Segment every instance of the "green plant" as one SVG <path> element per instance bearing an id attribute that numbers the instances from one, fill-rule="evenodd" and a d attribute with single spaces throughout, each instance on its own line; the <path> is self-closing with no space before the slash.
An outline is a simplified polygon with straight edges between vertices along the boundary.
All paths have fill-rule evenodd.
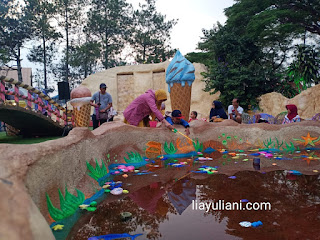
<path id="1" fill-rule="evenodd" d="M 131 153 L 126 152 L 128 156 L 128 160 L 125 156 L 124 159 L 126 163 L 138 163 L 143 161 L 143 159 L 140 153 L 136 152 L 129 152 Z"/>
<path id="2" fill-rule="evenodd" d="M 193 141 L 193 145 L 195 149 L 196 152 L 201 152 L 203 149 L 203 144 L 198 141 L 198 139 L 197 139 Z"/>
<path id="3" fill-rule="evenodd" d="M 46 193 L 47 204 L 49 213 L 52 218 L 56 221 L 61 220 L 65 218 L 74 214 L 78 207 L 80 205 L 84 202 L 85 198 L 85 196 L 80 190 L 76 189 L 77 193 L 77 197 L 68 192 L 67 187 L 65 189 L 65 196 L 63 196 L 60 190 L 61 189 L 58 189 L 60 202 L 60 209 L 54 207 L 52 203 L 48 194 Z"/>
<path id="4" fill-rule="evenodd" d="M 286 143 L 284 144 L 286 144 L 286 148 L 283 147 L 283 149 L 284 151 L 293 153 L 296 149 L 293 143 L 291 142 L 290 141 L 290 145 Z"/>
<path id="5" fill-rule="evenodd" d="M 167 142 L 165 142 L 164 147 L 164 151 L 168 154 L 174 154 L 178 151 L 177 150 L 174 146 L 172 142 L 170 143 L 170 147 L 169 147 Z"/>
<path id="6" fill-rule="evenodd" d="M 273 144 L 273 142 L 271 138 L 269 140 L 263 141 L 265 147 L 268 148 Z"/>
<path id="7" fill-rule="evenodd" d="M 280 143 L 282 144 L 280 144 L 278 139 L 276 138 L 277 145 L 277 149 L 280 149 L 282 147 L 283 143 L 283 141 Z"/>
<path id="8" fill-rule="evenodd" d="M 103 160 L 102 159 L 102 164 L 101 168 L 96 158 L 95 160 L 96 162 L 96 166 L 94 169 L 90 164 L 90 163 L 86 161 L 88 172 L 89 170 L 88 175 L 97 181 L 100 178 L 108 174 L 108 173 L 107 169 Z"/>

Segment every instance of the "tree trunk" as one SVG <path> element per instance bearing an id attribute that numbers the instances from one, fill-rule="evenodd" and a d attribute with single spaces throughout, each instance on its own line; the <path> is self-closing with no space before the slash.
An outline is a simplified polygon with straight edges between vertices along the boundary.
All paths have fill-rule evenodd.
<path id="1" fill-rule="evenodd" d="M 42 35 L 43 47 L 43 62 L 44 78 L 44 87 L 46 91 L 48 89 L 47 82 L 47 71 L 46 67 L 47 63 L 46 58 L 46 43 L 44 33 L 44 31 Z"/>
<path id="2" fill-rule="evenodd" d="M 20 50 L 20 46 L 21 48 L 20 43 L 17 47 L 17 69 L 18 77 L 18 81 L 21 82 L 23 81 L 22 76 L 21 60 L 20 57 L 21 55 Z"/>
<path id="3" fill-rule="evenodd" d="M 68 66 L 69 58 L 69 40 L 68 31 L 69 29 L 68 24 L 69 26 L 68 19 L 68 6 L 67 4 L 69 3 L 65 3 L 65 23 L 66 39 L 66 57 L 65 62 L 66 60 L 65 65 L 65 81 L 68 82 L 69 80 L 69 70 Z"/>

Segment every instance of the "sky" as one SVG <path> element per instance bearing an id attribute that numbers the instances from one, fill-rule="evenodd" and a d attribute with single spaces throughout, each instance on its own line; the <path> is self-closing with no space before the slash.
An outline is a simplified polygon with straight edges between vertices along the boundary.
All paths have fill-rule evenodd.
<path id="1" fill-rule="evenodd" d="M 196 50 L 197 44 L 203 35 L 202 33 L 202 29 L 212 29 L 214 24 L 218 22 L 224 24 L 226 20 L 224 13 L 224 9 L 233 5 L 235 1 L 231 0 L 156 0 L 156 10 L 166 16 L 166 20 L 178 19 L 178 23 L 173 27 L 171 37 L 171 44 L 172 48 L 178 48 L 183 55 Z M 141 0 L 128 0 L 128 2 L 132 3 L 134 8 L 138 8 L 139 2 L 145 2 Z"/>

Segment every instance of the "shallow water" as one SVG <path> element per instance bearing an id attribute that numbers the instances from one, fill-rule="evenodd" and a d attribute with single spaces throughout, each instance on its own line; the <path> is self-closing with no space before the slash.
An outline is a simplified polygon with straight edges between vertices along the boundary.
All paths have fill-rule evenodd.
<path id="1" fill-rule="evenodd" d="M 96 212 L 88 213 L 79 220 L 70 233 L 68 239 L 88 239 L 88 237 L 104 235 L 111 233 L 128 233 L 132 234 L 143 233 L 138 239 L 270 239 L 320 239 L 320 175 L 294 175 L 286 171 L 274 171 L 266 172 L 261 171 L 241 171 L 233 175 L 237 178 L 231 179 L 228 175 L 220 174 L 214 174 L 210 175 L 197 173 L 187 174 L 179 180 L 174 178 L 164 182 L 160 171 L 156 171 L 157 174 L 141 176 L 131 176 L 124 183 L 124 187 L 130 187 L 134 179 L 140 178 L 141 187 L 132 191 L 127 195 L 108 197 L 99 205 Z M 226 202 L 238 202 L 242 199 L 246 199 L 252 202 L 270 202 L 272 210 L 259 210 L 255 211 L 241 210 L 220 211 L 193 209 L 196 199 L 198 204 L 201 202 L 212 203 L 222 200 Z M 245 229 L 238 224 L 243 221 L 255 222 L 260 221 L 264 224 L 256 228 L 250 227 Z M 132 212 L 132 218 L 123 222 L 120 217 L 121 212 Z M 161 169 L 172 174 L 180 169 Z M 200 166 L 193 166 L 195 171 Z"/>

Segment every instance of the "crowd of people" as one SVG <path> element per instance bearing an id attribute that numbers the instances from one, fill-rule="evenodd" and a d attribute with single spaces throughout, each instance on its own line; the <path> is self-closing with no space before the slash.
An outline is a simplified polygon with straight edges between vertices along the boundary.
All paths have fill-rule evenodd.
<path id="1" fill-rule="evenodd" d="M 161 89 L 154 91 L 156 90 L 149 89 L 149 90 L 132 101 L 123 112 L 124 118 L 124 123 L 140 127 L 150 127 L 150 121 L 157 121 L 163 123 L 169 130 L 173 130 L 175 125 L 182 125 L 185 129 L 186 134 L 189 135 L 190 122 L 198 119 L 198 111 L 191 111 L 189 120 L 184 119 L 188 116 L 182 116 L 180 109 L 175 109 L 171 112 L 165 112 L 165 102 L 167 99 L 166 91 Z M 100 86 L 100 91 L 94 93 L 91 100 L 91 104 L 94 108 L 94 112 L 92 116 L 93 128 L 94 129 L 105 122 L 109 121 L 113 121 L 112 96 L 106 91 L 107 87 L 103 82 Z M 209 122 L 219 122 L 227 119 L 231 119 L 238 123 L 242 123 L 244 110 L 240 105 L 240 101 L 238 98 L 234 98 L 225 112 L 222 102 L 216 100 L 212 102 L 212 107 L 209 114 Z M 282 123 L 285 124 L 295 122 L 300 122 L 301 120 L 296 105 L 290 104 L 286 106 L 287 112 Z M 254 118 L 254 123 L 268 123 L 268 120 L 263 118 L 260 114 L 256 114 Z M 202 118 L 201 120 L 207 120 Z"/>

